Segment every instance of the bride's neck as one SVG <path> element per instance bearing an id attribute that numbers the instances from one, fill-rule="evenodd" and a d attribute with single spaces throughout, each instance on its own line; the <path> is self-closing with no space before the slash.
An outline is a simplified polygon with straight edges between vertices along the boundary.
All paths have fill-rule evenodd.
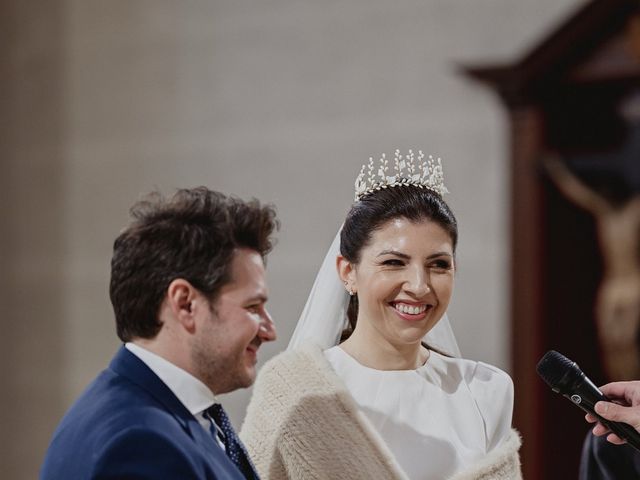
<path id="1" fill-rule="evenodd" d="M 429 354 L 428 350 L 422 346 L 420 342 L 416 344 L 408 344 L 396 345 L 365 330 L 356 328 L 351 336 L 344 342 L 340 346 L 343 350 L 355 359 L 361 364 L 367 367 L 379 370 L 412 370 L 424 365 L 428 358 Z"/>

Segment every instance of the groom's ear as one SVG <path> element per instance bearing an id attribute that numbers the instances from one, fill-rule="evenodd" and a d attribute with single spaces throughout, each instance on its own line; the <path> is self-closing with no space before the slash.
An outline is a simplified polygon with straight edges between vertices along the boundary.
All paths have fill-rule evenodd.
<path id="1" fill-rule="evenodd" d="M 355 266 L 344 257 L 338 254 L 336 261 L 336 263 L 338 274 L 341 280 L 345 285 L 349 289 L 355 290 L 356 286 L 355 283 Z"/>
<path id="2" fill-rule="evenodd" d="M 175 326 L 180 325 L 190 332 L 194 331 L 198 308 L 203 308 L 203 302 L 199 297 L 198 291 L 186 279 L 178 278 L 171 281 L 167 289 L 166 296 L 163 305 L 166 305 L 167 311 L 171 313 L 170 317 L 175 321 Z"/>

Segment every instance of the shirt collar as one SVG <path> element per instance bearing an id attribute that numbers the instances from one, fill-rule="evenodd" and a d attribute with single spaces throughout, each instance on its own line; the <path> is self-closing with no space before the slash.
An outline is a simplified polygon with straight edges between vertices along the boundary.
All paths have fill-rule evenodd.
<path id="1" fill-rule="evenodd" d="M 129 351 L 137 357 L 151 369 L 166 385 L 189 411 L 193 416 L 200 413 L 215 403 L 218 403 L 214 394 L 205 384 L 191 374 L 158 355 L 147 350 L 140 346 L 130 342 L 126 342 L 125 346 Z"/>

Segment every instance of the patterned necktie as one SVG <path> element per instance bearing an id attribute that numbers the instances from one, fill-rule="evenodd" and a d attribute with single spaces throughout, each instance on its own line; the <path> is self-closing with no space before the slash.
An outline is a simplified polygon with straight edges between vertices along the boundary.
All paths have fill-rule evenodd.
<path id="1" fill-rule="evenodd" d="M 237 436 L 226 413 L 220 404 L 214 404 L 206 411 L 220 429 L 224 435 L 223 442 L 225 446 L 226 453 L 233 463 L 237 466 L 247 479 L 253 479 L 258 477 L 254 474 L 255 470 L 243 445 Z M 214 435 L 217 433 L 212 431 Z"/>

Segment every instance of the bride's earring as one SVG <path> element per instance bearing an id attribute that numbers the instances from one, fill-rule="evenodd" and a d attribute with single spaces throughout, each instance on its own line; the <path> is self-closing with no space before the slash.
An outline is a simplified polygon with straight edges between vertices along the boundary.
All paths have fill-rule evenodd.
<path id="1" fill-rule="evenodd" d="M 344 284 L 346 289 L 350 296 L 354 296 L 355 295 L 355 291 L 349 285 L 347 281 L 345 281 Z"/>

